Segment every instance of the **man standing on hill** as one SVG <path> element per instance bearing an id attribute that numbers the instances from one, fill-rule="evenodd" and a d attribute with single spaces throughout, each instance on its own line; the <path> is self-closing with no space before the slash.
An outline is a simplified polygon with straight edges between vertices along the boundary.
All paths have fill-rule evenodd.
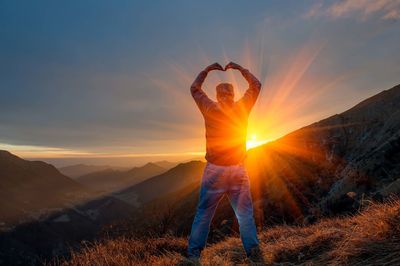
<path id="1" fill-rule="evenodd" d="M 197 211 L 192 226 L 188 248 L 188 259 L 194 263 L 198 262 L 201 252 L 205 247 L 211 221 L 218 204 L 222 197 L 227 194 L 238 221 L 241 239 L 247 255 L 251 261 L 260 262 L 261 256 L 253 214 L 253 209 L 248 176 L 243 163 L 246 156 L 247 123 L 249 114 L 259 94 L 261 87 L 259 80 L 246 69 L 235 63 L 231 62 L 223 68 L 217 62 L 202 70 L 191 86 L 191 93 L 205 120 L 206 136 L 206 157 L 207 163 L 202 177 L 200 195 Z M 217 102 L 210 99 L 202 89 L 202 85 L 209 72 L 215 70 L 225 71 L 229 69 L 239 70 L 250 86 L 240 100 L 234 102 L 234 93 L 233 86 L 228 83 L 222 83 L 216 86 Z"/>

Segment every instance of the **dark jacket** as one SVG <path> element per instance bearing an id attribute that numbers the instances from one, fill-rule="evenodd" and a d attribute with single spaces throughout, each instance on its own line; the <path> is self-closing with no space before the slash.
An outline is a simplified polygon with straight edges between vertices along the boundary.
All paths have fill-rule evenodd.
<path id="1" fill-rule="evenodd" d="M 248 116 L 258 97 L 261 87 L 260 81 L 245 68 L 240 72 L 250 85 L 243 97 L 229 106 L 222 105 L 210 99 L 201 88 L 207 74 L 206 70 L 201 72 L 191 86 L 191 93 L 204 118 L 206 135 L 206 154 L 205 159 L 209 162 L 218 165 L 235 165 L 243 162 L 246 156 L 246 146 L 247 132 Z"/>

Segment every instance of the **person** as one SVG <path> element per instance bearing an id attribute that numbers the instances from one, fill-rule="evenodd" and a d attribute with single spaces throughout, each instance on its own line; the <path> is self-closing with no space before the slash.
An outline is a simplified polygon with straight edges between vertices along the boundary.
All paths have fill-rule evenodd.
<path id="1" fill-rule="evenodd" d="M 200 72 L 191 86 L 191 93 L 204 118 L 205 124 L 206 146 L 206 153 L 205 158 L 207 162 L 202 176 L 199 201 L 190 234 L 187 252 L 187 258 L 194 262 L 198 262 L 201 252 L 205 247 L 211 221 L 218 204 L 222 197 L 226 194 L 238 220 L 241 240 L 247 256 L 252 260 L 260 260 L 259 242 L 253 215 L 253 208 L 248 175 L 244 166 L 244 161 L 246 157 L 246 145 L 248 116 L 257 99 L 262 85 L 257 78 L 246 69 L 235 63 L 231 62 L 224 67 L 217 63 L 210 65 Z M 225 71 L 229 69 L 238 70 L 249 84 L 248 89 L 238 101 L 234 101 L 234 91 L 231 83 L 222 83 L 216 86 L 216 94 L 217 102 L 210 99 L 201 88 L 209 72 L 216 70 Z"/>

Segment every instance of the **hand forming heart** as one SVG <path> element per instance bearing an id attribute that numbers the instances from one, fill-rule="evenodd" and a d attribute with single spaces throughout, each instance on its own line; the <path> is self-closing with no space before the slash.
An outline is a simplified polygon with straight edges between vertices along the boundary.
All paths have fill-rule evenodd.
<path id="1" fill-rule="evenodd" d="M 223 69 L 222 66 L 218 63 L 216 63 L 212 64 L 207 67 L 206 67 L 205 71 L 209 72 L 210 71 L 216 70 L 225 71 L 229 69 L 241 70 L 244 68 L 240 66 L 240 65 L 233 62 L 229 62 Z"/>
<path id="2" fill-rule="evenodd" d="M 235 62 L 231 62 L 229 63 L 225 66 L 225 71 L 229 69 L 241 70 L 244 68 L 238 64 L 234 63 Z"/>

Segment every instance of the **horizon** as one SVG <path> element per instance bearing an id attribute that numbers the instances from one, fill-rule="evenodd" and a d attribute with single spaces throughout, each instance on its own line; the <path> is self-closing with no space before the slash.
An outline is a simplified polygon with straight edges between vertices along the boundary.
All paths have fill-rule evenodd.
<path id="1" fill-rule="evenodd" d="M 0 23 L 4 40 L 0 46 L 0 56 L 4 62 L 0 76 L 3 82 L 0 103 L 0 147 L 28 160 L 37 159 L 54 164 L 58 167 L 79 163 L 101 165 L 103 161 L 112 166 L 135 166 L 152 161 L 179 161 L 203 157 L 205 153 L 203 121 L 191 97 L 189 89 L 198 72 L 210 63 L 218 62 L 224 65 L 232 60 L 247 68 L 259 78 L 263 86 L 260 96 L 249 118 L 248 147 L 254 147 L 279 138 L 297 129 L 346 110 L 375 94 L 399 84 L 400 70 L 398 66 L 400 55 L 397 51 L 400 44 L 400 4 L 384 0 L 380 6 L 356 0 L 352 6 L 349 1 L 333 2 L 305 1 L 301 3 L 282 3 L 258 1 L 245 5 L 223 1 L 216 3 L 181 3 L 177 5 L 162 3 L 116 3 L 98 2 L 95 6 L 90 3 L 71 2 L 58 4 L 44 1 L 37 4 L 8 2 L 0 4 Z M 215 85 L 226 80 L 234 85 L 236 99 L 245 91 L 246 85 L 240 74 L 232 71 L 225 73 L 213 73 L 205 83 L 205 91 L 215 100 Z"/>
<path id="2" fill-rule="evenodd" d="M 32 161 L 44 161 L 60 168 L 82 164 L 82 165 L 95 166 L 104 166 L 128 168 L 142 166 L 148 163 L 155 163 L 165 161 L 172 163 L 181 163 L 198 160 L 206 162 L 205 157 L 205 152 L 196 152 L 178 153 L 174 154 L 170 153 L 162 154 L 117 154 L 112 156 L 105 154 L 99 154 L 95 157 L 85 157 L 84 153 L 81 157 L 68 156 L 56 157 L 33 157 L 25 156 L 17 151 L 15 151 L 4 149 L 24 159 Z M 269 143 L 284 137 L 293 132 L 311 124 L 333 116 L 336 114 L 333 114 L 315 121 L 310 124 L 301 126 L 301 127 L 289 132 L 278 138 L 273 140 L 257 140 L 253 134 L 247 142 L 247 150 Z M 391 88 L 387 88 L 367 98 L 361 100 L 347 109 L 339 113 L 342 113 L 348 111 L 357 105 Z M 392 87 L 392 88 L 400 85 L 400 83 Z M 137 160 L 132 161 L 132 157 Z M 7 145 L 1 146 L 7 148 Z M 92 154 L 88 156 L 94 156 Z"/>

